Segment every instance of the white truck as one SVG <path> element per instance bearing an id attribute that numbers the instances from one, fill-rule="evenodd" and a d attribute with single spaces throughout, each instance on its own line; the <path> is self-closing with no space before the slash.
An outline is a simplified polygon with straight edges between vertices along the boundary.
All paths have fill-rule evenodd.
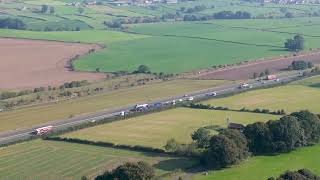
<path id="1" fill-rule="evenodd" d="M 134 110 L 139 111 L 141 111 L 149 108 L 147 107 L 150 105 L 146 104 L 137 104 L 134 109 Z"/>
<path id="2" fill-rule="evenodd" d="M 250 85 L 246 83 L 243 83 L 239 85 L 239 89 L 247 89 L 252 88 L 252 85 Z"/>

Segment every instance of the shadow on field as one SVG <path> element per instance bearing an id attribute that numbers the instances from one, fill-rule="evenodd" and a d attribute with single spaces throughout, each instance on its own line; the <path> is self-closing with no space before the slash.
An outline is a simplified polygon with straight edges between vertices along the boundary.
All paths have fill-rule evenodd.
<path id="1" fill-rule="evenodd" d="M 194 166 L 198 163 L 196 160 L 185 158 L 171 158 L 173 159 L 169 159 L 161 161 L 156 164 L 153 165 L 154 168 L 160 169 L 166 171 L 172 171 L 180 169 L 186 169 L 190 168 Z"/>
<path id="2" fill-rule="evenodd" d="M 320 83 L 317 83 L 309 85 L 309 87 L 316 88 L 320 88 Z"/>
<path id="3" fill-rule="evenodd" d="M 277 48 L 273 49 L 268 50 L 270 51 L 280 52 L 284 52 L 289 51 L 287 49 L 283 48 Z"/>

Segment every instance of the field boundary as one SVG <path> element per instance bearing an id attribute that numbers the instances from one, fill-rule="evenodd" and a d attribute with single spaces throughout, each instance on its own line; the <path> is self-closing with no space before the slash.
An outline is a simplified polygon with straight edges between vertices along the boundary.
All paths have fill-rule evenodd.
<path id="1" fill-rule="evenodd" d="M 191 74 L 187 72 L 185 73 L 184 74 L 183 78 L 188 78 L 195 79 L 200 78 L 198 79 L 203 79 L 202 77 L 212 74 L 220 72 L 228 71 L 236 69 L 239 69 L 256 65 L 259 65 L 265 63 L 269 63 L 286 60 L 293 58 L 302 58 L 308 56 L 320 55 L 320 48 L 316 48 L 318 49 L 309 50 L 304 52 L 300 52 L 299 54 L 293 53 L 286 55 L 281 55 L 277 57 L 264 58 L 253 60 L 248 60 L 241 62 L 236 65 L 225 65 L 225 68 L 213 69 L 201 69 L 197 71 L 197 73 L 193 71 L 195 73 Z"/>

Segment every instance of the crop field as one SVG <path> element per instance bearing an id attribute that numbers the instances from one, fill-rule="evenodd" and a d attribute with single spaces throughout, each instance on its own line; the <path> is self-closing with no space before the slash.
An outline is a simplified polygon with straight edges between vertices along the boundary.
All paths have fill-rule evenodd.
<path id="1" fill-rule="evenodd" d="M 73 63 L 76 70 L 95 71 L 98 66 L 102 72 L 111 72 L 123 70 L 132 71 L 142 64 L 149 66 L 152 72 L 157 72 L 176 73 L 189 71 L 202 68 L 206 68 L 216 65 L 237 63 L 245 60 L 249 61 L 262 58 L 288 54 L 283 47 L 285 40 L 292 37 L 295 33 L 301 33 L 305 35 L 305 42 L 306 49 L 319 47 L 320 35 L 316 30 L 320 25 L 320 18 L 315 18 L 272 19 L 266 20 L 262 19 L 242 20 L 220 20 L 204 22 L 187 22 L 142 24 L 130 26 L 129 30 L 140 34 L 132 34 L 119 32 L 96 30 L 91 30 L 76 32 L 44 32 L 16 31 L 0 30 L 0 36 L 18 37 L 57 40 L 101 43 L 106 45 L 105 49 L 81 58 Z"/>
<path id="2" fill-rule="evenodd" d="M 317 76 L 289 84 L 284 86 L 266 89 L 256 90 L 252 91 L 225 98 L 213 99 L 202 103 L 206 104 L 210 104 L 216 106 L 225 106 L 231 108 L 240 109 L 244 107 L 251 109 L 257 108 L 274 110 L 283 109 L 289 112 L 297 111 L 307 109 L 316 113 L 320 113 L 320 107 L 318 101 L 320 97 L 320 77 Z"/>
<path id="3" fill-rule="evenodd" d="M 60 85 L 67 81 L 80 80 L 95 80 L 103 78 L 103 74 L 84 73 L 71 71 L 66 68 L 65 67 L 70 58 L 77 55 L 81 55 L 87 53 L 91 48 L 95 49 L 99 49 L 98 46 L 86 44 L 77 44 L 57 42 L 40 41 L 9 39 L 5 38 L 0 40 L 0 52 L 2 55 L 2 64 L 0 68 L 0 88 L 3 89 L 26 88 L 53 85 Z"/>
<path id="4" fill-rule="evenodd" d="M 0 113 L 0 131 L 13 130 L 13 129 L 31 127 L 40 124 L 49 122 L 54 120 L 67 118 L 71 115 L 77 115 L 95 112 L 105 110 L 109 110 L 139 103 L 148 102 L 162 99 L 201 90 L 214 87 L 227 81 L 203 80 L 176 80 L 174 81 L 170 81 L 148 85 L 117 90 L 106 93 L 83 97 L 72 100 L 58 102 L 23 108 L 12 111 L 4 112 Z"/>
<path id="5" fill-rule="evenodd" d="M 63 137 L 67 137 L 83 139 L 95 141 L 101 141 L 112 142 L 116 144 L 141 145 L 162 148 L 168 139 L 173 138 L 182 143 L 189 143 L 191 139 L 190 135 L 198 128 L 211 125 L 226 127 L 226 119 L 230 118 L 232 122 L 247 124 L 258 121 L 266 121 L 278 118 L 278 116 L 257 114 L 253 113 L 234 112 L 190 109 L 184 108 L 175 109 L 138 117 L 116 122 L 109 123 L 77 131 L 62 135 Z"/>
<path id="6" fill-rule="evenodd" d="M 285 171 L 288 170 L 296 170 L 306 168 L 310 170 L 316 174 L 320 173 L 319 163 L 320 159 L 317 155 L 320 150 L 320 145 L 316 145 L 314 146 L 301 148 L 295 151 L 290 153 L 273 156 L 259 156 L 250 158 L 238 165 L 223 170 L 213 171 L 209 171 L 209 176 L 197 175 L 191 179 L 198 180 L 209 180 L 213 179 L 226 180 L 235 180 L 244 179 L 249 180 L 266 179 L 272 176 L 277 177 Z"/>
<path id="7" fill-rule="evenodd" d="M 75 144 L 60 142 L 55 142 L 38 140 L 34 140 L 2 148 L 0 148 L 0 157 L 1 161 L 0 166 L 0 178 L 3 179 L 13 180 L 26 179 L 79 179 L 84 175 L 90 178 L 92 178 L 106 170 L 114 168 L 125 162 L 132 161 L 144 161 L 150 163 L 155 168 L 157 176 L 180 168 L 180 169 L 191 167 L 195 162 L 189 159 L 169 157 L 157 154 L 136 152 L 109 148 L 86 145 Z"/>

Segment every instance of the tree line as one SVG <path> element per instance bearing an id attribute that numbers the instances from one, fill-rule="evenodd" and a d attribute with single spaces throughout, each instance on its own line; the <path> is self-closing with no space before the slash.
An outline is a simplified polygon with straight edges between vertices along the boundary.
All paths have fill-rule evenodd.
<path id="1" fill-rule="evenodd" d="M 286 113 L 284 109 L 280 109 L 278 110 L 272 111 L 268 109 L 264 109 L 256 108 L 251 110 L 244 107 L 238 110 L 236 109 L 231 109 L 227 107 L 217 106 L 213 106 L 209 104 L 205 105 L 207 104 L 196 103 L 192 103 L 188 105 L 185 106 L 187 107 L 196 109 L 200 109 L 217 110 L 234 111 L 241 112 L 245 112 L 260 113 L 264 114 L 281 115 L 285 115 Z"/>
<path id="2" fill-rule="evenodd" d="M 3 18 L 5 19 L 0 19 L 0 28 L 11 29 L 25 30 L 26 28 L 26 24 L 21 20 L 17 18 Z"/>
<path id="3" fill-rule="evenodd" d="M 206 128 L 200 128 L 191 135 L 193 142 L 188 145 L 178 143 L 174 139 L 170 139 L 165 146 L 165 149 L 172 152 L 181 151 L 180 147 L 185 147 L 186 152 L 179 152 L 180 154 L 198 156 L 202 165 L 210 169 L 220 169 L 240 162 L 251 154 L 256 155 L 269 155 L 290 152 L 299 147 L 312 145 L 320 141 L 320 116 L 305 110 L 299 112 L 295 112 L 282 117 L 278 120 L 271 120 L 265 123 L 263 122 L 257 122 L 244 127 L 243 131 L 241 131 L 230 129 L 223 129 L 218 132 L 220 134 L 212 135 L 211 131 Z"/>
<path id="4" fill-rule="evenodd" d="M 213 19 L 250 19 L 252 15 L 248 12 L 244 11 L 238 11 L 234 12 L 230 11 L 223 11 L 215 13 L 211 15 L 195 15 L 190 13 L 192 12 L 185 12 L 189 14 L 187 14 L 183 15 L 180 11 L 178 11 L 174 13 L 168 13 L 164 14 L 161 16 L 151 17 L 147 16 L 143 17 L 132 17 L 122 18 L 116 19 L 112 21 L 106 21 L 105 20 L 104 25 L 112 29 L 121 29 L 125 30 L 126 28 L 121 25 L 125 24 L 129 24 L 148 23 L 162 22 L 164 21 L 173 19 L 179 21 L 205 21 Z M 205 7 L 200 6 L 196 6 L 192 10 L 188 10 L 193 12 L 198 11 L 204 8 Z"/>

